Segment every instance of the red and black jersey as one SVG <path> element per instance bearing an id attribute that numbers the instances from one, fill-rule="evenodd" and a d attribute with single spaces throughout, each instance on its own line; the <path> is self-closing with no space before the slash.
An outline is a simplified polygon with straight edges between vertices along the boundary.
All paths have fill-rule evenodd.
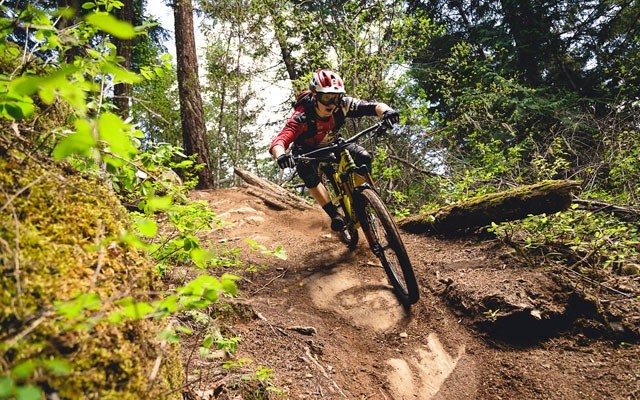
<path id="1" fill-rule="evenodd" d="M 341 106 L 336 108 L 333 114 L 328 118 L 321 118 L 314 115 L 307 115 L 309 112 L 314 113 L 312 108 L 299 105 L 294 109 L 285 126 L 276 136 L 273 140 L 270 146 L 269 151 L 276 145 L 280 145 L 287 149 L 293 143 L 314 148 L 321 147 L 331 144 L 337 138 L 337 133 L 345 118 L 357 118 L 365 116 L 377 116 L 375 109 L 378 103 L 365 101 L 350 97 L 344 97 Z M 310 135 L 306 135 L 310 128 L 308 122 L 310 118 L 315 121 L 315 131 Z"/>

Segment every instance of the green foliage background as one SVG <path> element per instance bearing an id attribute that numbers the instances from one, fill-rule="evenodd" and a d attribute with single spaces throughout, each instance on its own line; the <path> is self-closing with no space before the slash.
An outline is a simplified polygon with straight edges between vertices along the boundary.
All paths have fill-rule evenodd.
<path id="1" fill-rule="evenodd" d="M 519 251 L 525 264 L 560 263 L 598 279 L 603 272 L 639 273 L 640 145 L 640 34 L 637 19 L 639 2 L 580 1 L 542 2 L 351 1 L 235 1 L 197 4 L 205 23 L 204 78 L 201 84 L 216 187 L 236 184 L 232 167 L 248 168 L 267 178 L 280 181 L 279 172 L 266 153 L 263 131 L 284 124 L 290 104 L 278 104 L 283 116 L 260 126 L 259 111 L 274 99 L 262 96 L 257 87 L 286 91 L 292 101 L 316 68 L 333 68 L 343 75 L 350 95 L 386 102 L 401 112 L 401 122 L 389 136 L 373 138 L 364 144 L 374 152 L 374 174 L 386 201 L 399 217 L 510 187 L 551 179 L 571 179 L 581 183 L 580 201 L 570 211 L 490 227 L 491 233 Z M 146 376 L 125 354 L 149 361 L 158 348 L 134 348 L 126 333 L 152 340 L 168 315 L 206 307 L 237 293 L 234 275 L 204 276 L 172 292 L 150 297 L 160 275 L 169 269 L 187 265 L 210 268 L 235 264 L 197 240 L 197 233 L 216 225 L 216 216 L 202 204 L 189 202 L 185 193 L 195 186 L 196 166 L 193 155 L 183 154 L 175 66 L 160 40 L 165 32 L 144 14 L 145 1 L 134 1 L 134 21 L 120 21 L 113 15 L 127 3 L 119 0 L 84 1 L 77 11 L 64 7 L 67 2 L 47 1 L 32 3 L 9 1 L 0 4 L 0 94 L 1 218 L 2 320 L 0 397 L 38 398 L 44 393 L 87 390 L 108 397 L 144 390 Z M 131 108 L 125 113 L 113 106 L 113 86 L 132 84 Z M 73 371 L 96 370 L 108 363 L 118 371 L 119 379 L 81 378 Z M 176 364 L 168 364 L 155 388 L 160 394 L 181 379 Z M 134 41 L 131 71 L 124 68 L 113 39 Z M 138 291 L 121 296 L 122 272 L 139 271 Z M 101 334 L 116 337 L 123 354 L 107 354 L 99 346 Z M 626 216 L 587 208 L 588 200 L 627 211 Z M 98 265 L 115 278 L 100 286 L 90 278 Z M 373 121 L 350 121 L 343 130 L 347 136 Z M 221 346 L 235 346 L 232 339 L 218 338 Z M 173 331 L 159 336 L 164 339 L 179 337 Z M 167 230 L 158 220 L 169 221 Z"/>

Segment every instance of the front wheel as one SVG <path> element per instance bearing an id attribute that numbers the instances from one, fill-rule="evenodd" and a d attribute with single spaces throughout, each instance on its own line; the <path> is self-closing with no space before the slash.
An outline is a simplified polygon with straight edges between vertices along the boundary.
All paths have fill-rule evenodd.
<path id="1" fill-rule="evenodd" d="M 358 194 L 356 210 L 364 233 L 374 254 L 379 258 L 399 300 L 405 307 L 417 302 L 419 298 L 419 292 L 414 272 L 409 258 L 397 228 L 385 205 L 377 193 L 372 188 L 366 188 Z"/>

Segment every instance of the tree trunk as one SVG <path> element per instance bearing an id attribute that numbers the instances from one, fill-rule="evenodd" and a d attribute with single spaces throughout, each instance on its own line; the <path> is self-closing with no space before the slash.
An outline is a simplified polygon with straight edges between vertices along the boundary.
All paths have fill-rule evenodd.
<path id="1" fill-rule="evenodd" d="M 575 181 L 544 181 L 537 184 L 520 187 L 498 193 L 490 194 L 471 199 L 467 201 L 434 210 L 416 216 L 412 216 L 399 221 L 398 225 L 404 230 L 414 233 L 438 233 L 450 235 L 460 234 L 467 230 L 488 225 L 493 222 L 497 223 L 525 218 L 529 215 L 533 215 L 545 213 L 554 213 L 568 208 L 572 201 L 571 194 L 580 187 Z"/>
<path id="2" fill-rule="evenodd" d="M 129 116 L 130 100 L 132 89 L 131 85 L 127 83 L 117 83 L 114 87 L 114 96 L 113 103 L 117 108 L 120 116 L 125 119 Z M 132 64 L 132 59 L 133 41 L 117 38 L 113 38 L 113 42 L 117 48 L 117 55 L 124 58 L 120 66 L 130 71 Z M 134 10 L 133 5 L 133 0 L 123 0 L 123 7 L 116 11 L 116 17 L 121 20 L 129 23 L 133 23 Z"/>
<path id="3" fill-rule="evenodd" d="M 290 51 L 290 47 L 286 41 L 286 29 L 283 17 L 279 15 L 279 11 L 274 7 L 269 7 L 269 12 L 271 16 L 275 33 L 275 37 L 279 45 L 283 62 L 284 62 L 290 81 L 293 82 L 298 78 L 295 68 L 294 60 Z"/>
<path id="4" fill-rule="evenodd" d="M 197 58 L 193 24 L 193 12 L 191 0 L 177 0 L 174 4 L 175 34 L 178 84 L 181 111 L 182 131 L 185 150 L 188 155 L 196 154 L 196 162 L 204 166 L 198 173 L 199 179 L 197 189 L 213 188 L 213 180 L 209 148 L 206 136 L 206 130 L 202 100 L 199 87 Z"/>

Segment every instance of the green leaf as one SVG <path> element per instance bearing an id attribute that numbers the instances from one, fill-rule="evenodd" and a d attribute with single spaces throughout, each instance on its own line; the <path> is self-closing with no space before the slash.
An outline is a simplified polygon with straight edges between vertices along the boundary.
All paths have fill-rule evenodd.
<path id="1" fill-rule="evenodd" d="M 149 245 L 141 240 L 138 236 L 130 232 L 126 231 L 124 231 L 120 236 L 120 240 L 124 243 L 135 248 L 145 250 L 149 248 Z"/>
<path id="2" fill-rule="evenodd" d="M 278 245 L 280 246 L 277 246 L 276 250 L 274 250 L 272 254 L 276 257 L 282 260 L 287 260 L 288 257 L 286 252 L 283 247 L 284 246 Z"/>
<path id="3" fill-rule="evenodd" d="M 84 2 L 81 7 L 86 10 L 92 9 L 96 7 L 96 4 L 93 2 Z"/>
<path id="4" fill-rule="evenodd" d="M 56 313 L 65 317 L 66 318 L 73 318 L 78 316 L 85 310 L 95 311 L 100 309 L 102 304 L 99 296 L 95 293 L 84 293 L 72 300 L 63 302 L 59 301 L 54 302 L 56 309 Z"/>
<path id="5" fill-rule="evenodd" d="M 103 160 L 108 164 L 113 167 L 117 169 L 125 165 L 125 161 L 119 158 L 113 157 L 106 154 L 103 156 Z"/>
<path id="6" fill-rule="evenodd" d="M 14 382 L 12 378 L 8 376 L 3 376 L 1 377 L 0 378 L 0 398 L 6 398 L 10 396 L 13 392 L 15 388 L 15 386 Z"/>
<path id="7" fill-rule="evenodd" d="M 207 266 L 207 262 L 215 258 L 215 254 L 200 247 L 196 247 L 190 251 L 190 256 L 194 263 L 200 268 L 204 268 Z"/>
<path id="8" fill-rule="evenodd" d="M 177 296 L 173 295 L 171 295 L 161 301 L 156 302 L 153 304 L 156 309 L 170 313 L 176 312 L 178 309 L 178 300 Z"/>
<path id="9" fill-rule="evenodd" d="M 32 360 L 27 360 L 20 363 L 12 369 L 12 376 L 16 379 L 20 380 L 28 378 L 38 366 L 40 364 L 36 360 L 30 359 Z"/>
<path id="10" fill-rule="evenodd" d="M 210 349 L 214 343 L 214 339 L 213 336 L 209 335 L 207 335 L 203 341 L 203 347 L 207 349 Z"/>
<path id="11" fill-rule="evenodd" d="M 65 360 L 59 359 L 52 359 L 43 361 L 43 365 L 55 374 L 60 375 L 66 375 L 72 371 L 72 367 L 70 363 Z"/>
<path id="12" fill-rule="evenodd" d="M 237 285 L 232 281 L 227 280 L 223 280 L 221 281 L 224 291 L 233 296 L 237 296 Z"/>
<path id="13" fill-rule="evenodd" d="M 32 99 L 26 96 L 21 96 L 9 94 L 5 95 L 0 95 L 0 116 L 4 116 L 7 118 L 15 120 L 21 120 L 33 114 L 35 108 Z"/>
<path id="14" fill-rule="evenodd" d="M 93 136 L 91 126 L 88 121 L 79 119 L 74 122 L 76 130 L 58 143 L 54 149 L 53 156 L 55 160 L 61 160 L 72 154 L 76 154 L 85 156 L 89 155 L 91 149 L 96 146 L 96 142 Z"/>
<path id="15" fill-rule="evenodd" d="M 131 129 L 130 125 L 126 124 L 120 117 L 112 113 L 106 112 L 101 114 L 98 120 L 98 125 L 99 137 L 107 143 L 112 154 L 119 156 L 127 160 L 137 153 L 137 149 L 133 145 L 129 137 L 128 133 Z"/>
<path id="16" fill-rule="evenodd" d="M 101 68 L 103 72 L 113 75 L 113 79 L 114 83 L 120 83 L 120 82 L 132 84 L 139 83 L 143 80 L 141 76 L 117 65 L 112 63 L 104 63 Z"/>
<path id="17" fill-rule="evenodd" d="M 16 391 L 16 400 L 39 400 L 43 397 L 40 389 L 31 385 L 27 385 L 29 386 L 19 387 Z"/>
<path id="18" fill-rule="evenodd" d="M 158 226 L 155 220 L 147 218 L 143 218 L 136 221 L 136 227 L 143 236 L 151 238 L 156 236 L 158 230 Z"/>
<path id="19" fill-rule="evenodd" d="M 132 25 L 126 22 L 119 20 L 110 14 L 102 13 L 91 13 L 84 18 L 86 22 L 103 31 L 121 39 L 135 39 L 136 33 Z"/>
<path id="20" fill-rule="evenodd" d="M 258 243 L 252 239 L 248 238 L 243 239 L 250 245 L 253 247 L 257 247 L 258 245 Z"/>
<path id="21" fill-rule="evenodd" d="M 152 211 L 167 210 L 173 205 L 173 201 L 171 196 L 165 196 L 161 197 L 151 197 L 147 199 L 147 206 L 151 212 Z"/>
<path id="22" fill-rule="evenodd" d="M 129 306 L 135 304 L 135 301 L 133 297 L 129 296 L 124 298 L 116 300 L 115 303 L 117 305 L 121 307 L 124 307 Z"/>
<path id="23" fill-rule="evenodd" d="M 178 325 L 174 327 L 174 328 L 176 332 L 185 333 L 185 334 L 192 335 L 194 332 L 192 328 L 186 326 Z"/>
<path id="24" fill-rule="evenodd" d="M 157 337 L 157 339 L 161 340 L 165 340 L 169 342 L 170 343 L 175 343 L 179 342 L 180 338 L 180 336 L 176 334 L 173 330 L 168 329 L 164 329 Z"/>
<path id="25" fill-rule="evenodd" d="M 149 304 L 145 302 L 139 302 L 134 304 L 133 304 L 123 308 L 122 313 L 127 317 L 134 319 L 140 319 L 154 312 L 154 308 Z"/>
<path id="26" fill-rule="evenodd" d="M 80 82 L 73 82 L 68 79 L 68 76 L 74 74 L 79 70 L 79 66 L 67 65 L 62 68 L 55 71 L 48 75 L 40 77 L 25 75 L 14 80 L 10 85 L 14 95 L 31 96 L 37 92 L 43 102 L 49 104 L 54 101 L 56 94 L 63 100 L 67 102 L 74 108 L 76 112 L 84 112 L 86 105 L 85 85 Z"/>

